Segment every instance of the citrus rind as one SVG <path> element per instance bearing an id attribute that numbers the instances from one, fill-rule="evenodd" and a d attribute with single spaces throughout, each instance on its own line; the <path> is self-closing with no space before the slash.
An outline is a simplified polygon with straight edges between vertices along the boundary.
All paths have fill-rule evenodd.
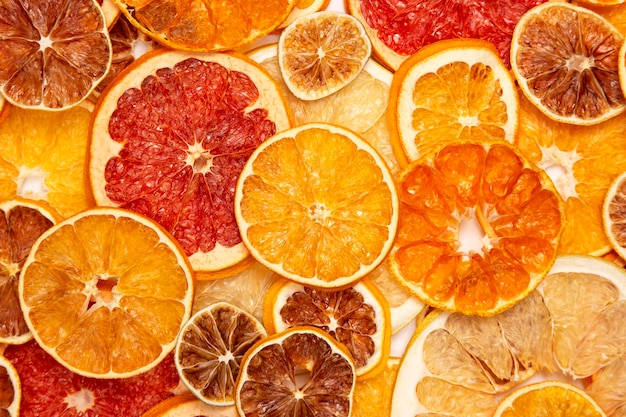
<path id="1" fill-rule="evenodd" d="M 192 393 L 183 393 L 168 398 L 162 401 L 143 413 L 141 417 L 177 417 L 200 416 L 229 417 L 239 417 L 235 406 L 216 406 L 207 404 L 199 399 Z"/>
<path id="2" fill-rule="evenodd" d="M 626 240 L 624 235 L 626 226 L 626 220 L 623 215 L 626 204 L 626 191 L 624 187 L 626 180 L 626 171 L 615 179 L 607 190 L 602 210 L 603 214 L 603 223 L 606 235 L 612 247 L 622 259 L 626 259 Z"/>
<path id="3" fill-rule="evenodd" d="M 9 400 L 9 403 L 3 403 L 0 412 L 8 412 L 7 417 L 18 417 L 20 414 L 20 403 L 22 395 L 20 377 L 15 368 L 10 361 L 0 354 L 0 368 L 4 370 L 4 372 L 0 372 L 0 388 L 10 388 L 9 391 L 3 390 L 2 395 L 3 400 Z M 11 385 L 9 387 L 5 384 Z"/>

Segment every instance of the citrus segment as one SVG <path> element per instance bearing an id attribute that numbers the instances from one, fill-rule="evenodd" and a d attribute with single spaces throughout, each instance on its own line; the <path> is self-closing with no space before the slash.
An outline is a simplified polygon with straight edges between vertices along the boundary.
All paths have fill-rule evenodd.
<path id="1" fill-rule="evenodd" d="M 241 240 L 232 209 L 234 187 L 242 167 L 254 149 L 273 134 L 290 127 L 290 115 L 276 84 L 257 64 L 242 55 L 233 53 L 193 54 L 162 48 L 145 54 L 126 69 L 102 95 L 95 111 L 90 133 L 89 176 L 91 189 L 98 204 L 126 208 L 154 219 L 173 235 L 184 249 L 200 278 L 235 266 L 248 258 L 248 252 Z"/>
<path id="2" fill-rule="evenodd" d="M 400 362 L 400 358 L 394 357 L 390 357 L 386 362 L 385 366 L 381 373 L 371 378 L 363 380 L 357 380 L 354 389 L 354 394 L 352 417 L 390 417 L 390 412 L 391 398 L 393 390 L 393 386 L 396 378 Z"/>
<path id="3" fill-rule="evenodd" d="M 390 257 L 392 271 L 401 284 L 405 286 L 427 304 L 450 311 L 459 311 L 467 314 L 492 315 L 512 306 L 534 289 L 549 270 L 556 256 L 563 221 L 561 201 L 549 177 L 542 171 L 525 160 L 511 144 L 499 143 L 460 142 L 445 146 L 406 167 L 398 179 L 401 207 L 398 231 Z"/>
<path id="4" fill-rule="evenodd" d="M 141 417 L 177 417 L 200 416 L 227 417 L 238 417 L 237 411 L 234 406 L 217 406 L 206 404 L 191 393 L 186 393 L 165 399 L 144 413 Z"/>
<path id="5" fill-rule="evenodd" d="M 9 0 L 4 2 L 0 15 L 2 30 L 0 38 L 0 86 L 2 94 L 13 104 L 23 107 L 51 110 L 65 109 L 76 105 L 88 96 L 101 79 L 105 76 L 111 63 L 112 49 L 103 12 L 96 0 L 77 0 L 50 3 L 46 2 Z"/>
<path id="6" fill-rule="evenodd" d="M 178 331 L 190 315 L 193 292 L 193 277 L 188 261 L 179 247 L 165 231 L 152 221 L 129 211 L 113 208 L 98 208 L 84 211 L 51 227 L 35 243 L 23 267 L 19 285 L 20 302 L 28 327 L 39 344 L 65 367 L 81 375 L 102 378 L 121 378 L 138 374 L 154 367 L 174 348 Z"/>
<path id="7" fill-rule="evenodd" d="M 625 37 L 604 18 L 588 9 L 563 2 L 548 2 L 525 13 L 516 25 L 511 46 L 511 65 L 521 90 L 535 106 L 551 118 L 564 123 L 587 125 L 601 122 L 622 112 L 626 107 L 626 101 L 620 87 L 618 68 L 618 53 Z"/>
<path id="8" fill-rule="evenodd" d="M 321 123 L 312 123 L 280 132 L 260 145 L 247 162 L 238 181 L 235 193 L 235 213 L 243 240 L 253 256 L 260 262 L 281 275 L 309 286 L 335 288 L 346 286 L 368 273 L 382 261 L 391 246 L 397 223 L 397 196 L 392 177 L 381 157 L 362 139 L 352 132 L 340 127 Z"/>
<path id="9" fill-rule="evenodd" d="M 349 15 L 333 11 L 323 11 L 300 17 L 295 20 L 283 30 L 278 42 L 278 60 L 281 73 L 287 86 L 296 97 L 305 100 L 313 100 L 328 96 L 344 87 L 358 75 L 370 57 L 371 51 L 371 44 L 363 27 L 356 19 Z"/>
<path id="10" fill-rule="evenodd" d="M 438 42 L 423 48 L 403 63 L 394 75 L 391 89 L 388 114 L 391 137 L 398 160 L 404 165 L 452 140 L 481 140 L 514 142 L 518 122 L 518 104 L 517 91 L 512 77 L 500 59 L 494 46 L 490 42 L 473 39 L 452 39 Z"/>
<path id="11" fill-rule="evenodd" d="M 4 357 L 0 355 L 0 415 L 10 417 L 16 417 L 19 415 L 20 403 L 22 394 L 20 378 L 16 370 L 11 363 Z"/>
<path id="12" fill-rule="evenodd" d="M 318 329 L 310 327 L 295 327 L 261 340 L 250 349 L 243 358 L 236 388 L 236 404 L 238 412 L 242 417 L 257 416 L 288 415 L 296 417 L 305 416 L 328 416 L 348 417 L 351 413 L 355 380 L 354 364 L 348 352 L 330 336 Z"/>

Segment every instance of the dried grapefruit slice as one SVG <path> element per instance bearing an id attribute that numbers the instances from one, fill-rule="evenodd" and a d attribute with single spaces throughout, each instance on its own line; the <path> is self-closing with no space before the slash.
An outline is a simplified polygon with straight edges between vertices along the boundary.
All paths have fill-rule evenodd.
<path id="1" fill-rule="evenodd" d="M 19 303 L 18 288 L 18 282 L 22 267 L 30 251 L 33 244 L 41 234 L 60 220 L 60 216 L 53 210 L 37 202 L 18 198 L 0 202 L 0 343 L 20 344 L 30 340 L 32 336 L 27 326 Z"/>
<path id="2" fill-rule="evenodd" d="M 397 180 L 401 204 L 398 233 L 389 257 L 392 271 L 399 281 L 427 304 L 449 311 L 459 311 L 467 314 L 492 315 L 509 308 L 529 294 L 548 272 L 556 256 L 563 222 L 562 203 L 552 182 L 545 172 L 525 160 L 514 146 L 504 142 L 500 143 L 462 141 L 444 146 L 407 166 Z"/>
<path id="3" fill-rule="evenodd" d="M 227 268 L 233 272 L 251 264 L 243 263 L 249 254 L 240 237 L 232 208 L 235 183 L 245 162 L 256 146 L 275 133 L 290 127 L 291 117 L 276 84 L 258 64 L 242 55 L 234 53 L 193 54 L 161 48 L 144 54 L 117 77 L 101 97 L 95 110 L 90 133 L 89 180 L 96 204 L 126 208 L 154 219 L 172 234 L 182 246 L 199 278 L 223 277 Z"/>
<path id="4" fill-rule="evenodd" d="M 234 405 L 234 388 L 236 379 L 239 373 L 241 361 L 246 351 L 267 334 L 262 324 L 250 314 L 226 302 L 217 302 L 206 307 L 195 313 L 183 327 L 179 334 L 175 351 L 175 364 L 181 379 L 191 392 L 207 404 L 224 406 L 229 405 Z"/>
<path id="5" fill-rule="evenodd" d="M 351 413 L 355 380 L 354 364 L 348 351 L 325 332 L 313 327 L 295 327 L 263 339 L 252 347 L 243 358 L 236 388 L 236 406 L 241 417 L 285 415 L 297 417 L 319 417 L 332 415 L 338 417 L 348 417 Z"/>
<path id="6" fill-rule="evenodd" d="M 362 139 L 352 132 L 341 127 L 322 123 L 311 123 L 280 132 L 261 144 L 246 163 L 238 180 L 235 195 L 235 214 L 242 238 L 254 258 L 278 274 L 308 286 L 330 288 L 344 287 L 364 276 L 382 262 L 392 244 L 397 224 L 398 204 L 396 189 L 391 175 L 382 158 Z"/>
<path id="7" fill-rule="evenodd" d="M 16 370 L 11 363 L 4 357 L 0 355 L 0 415 L 8 417 L 15 417 L 19 416 L 20 404 L 22 394 L 20 378 Z"/>
<path id="8" fill-rule="evenodd" d="M 51 227 L 34 244 L 22 270 L 19 285 L 20 302 L 26 322 L 38 344 L 63 365 L 77 374 L 97 378 L 125 378 L 151 369 L 164 359 L 174 348 L 178 331 L 190 316 L 193 293 L 193 277 L 190 265 L 181 248 L 167 232 L 150 219 L 122 209 L 102 207 L 86 210 Z"/>
<path id="9" fill-rule="evenodd" d="M 494 46 L 490 42 L 474 39 L 453 39 L 436 42 L 421 49 L 409 59 L 405 61 L 394 75 L 390 95 L 388 116 L 392 143 L 395 149 L 396 156 L 403 166 L 447 142 L 459 139 L 467 140 L 514 141 L 518 123 L 518 97 L 513 78 L 500 59 Z"/>
<path id="10" fill-rule="evenodd" d="M 21 107 L 55 110 L 65 109 L 76 105 L 88 96 L 97 84 L 106 75 L 111 63 L 112 49 L 104 15 L 100 6 L 96 0 L 73 0 L 61 2 L 48 2 L 8 0 L 3 2 L 0 12 L 1 29 L 0 34 L 0 92 L 12 103 Z"/>
<path id="11" fill-rule="evenodd" d="M 613 117 L 626 109 L 626 100 L 620 87 L 618 64 L 618 53 L 625 37 L 611 23 L 591 10 L 564 2 L 548 2 L 532 9 L 523 15 L 516 25 L 511 46 L 511 66 L 521 90 L 528 99 L 549 117 L 561 122 L 582 125 L 595 124 Z"/>
<path id="12" fill-rule="evenodd" d="M 175 417 L 198 416 L 229 417 L 239 417 L 235 406 L 216 406 L 207 404 L 199 399 L 192 393 L 184 393 L 167 399 L 159 403 L 144 413 L 141 417 Z"/>
<path id="13" fill-rule="evenodd" d="M 375 376 L 385 368 L 390 351 L 391 328 L 389 308 L 383 296 L 376 287 L 366 281 L 361 281 L 352 286 L 342 290 L 328 291 L 317 290 L 285 279 L 281 279 L 272 285 L 265 298 L 264 321 L 269 333 L 281 332 L 294 326 L 314 326 L 328 333 L 348 349 L 354 359 L 357 379 L 365 379 Z"/>

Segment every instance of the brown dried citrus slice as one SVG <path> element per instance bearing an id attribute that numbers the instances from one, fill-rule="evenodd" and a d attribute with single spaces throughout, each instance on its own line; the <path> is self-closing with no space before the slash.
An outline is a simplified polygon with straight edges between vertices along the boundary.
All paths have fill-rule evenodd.
<path id="1" fill-rule="evenodd" d="M 291 117 L 276 83 L 258 64 L 243 55 L 232 53 L 195 54 L 161 48 L 143 55 L 117 77 L 97 102 L 90 133 L 89 180 L 96 204 L 126 208 L 154 219 L 172 234 L 182 246 L 199 278 L 226 276 L 225 270 L 230 269 L 232 273 L 247 266 L 248 251 L 241 240 L 233 212 L 234 186 L 245 162 L 256 147 L 275 133 L 290 127 Z"/>
<path id="2" fill-rule="evenodd" d="M 226 302 L 216 302 L 196 312 L 182 328 L 178 337 L 175 352 L 175 364 L 181 379 L 191 392 L 207 404 L 224 406 L 234 404 L 234 392 L 235 382 L 239 373 L 242 358 L 249 348 L 267 335 L 263 325 L 250 314 Z"/>
<path id="3" fill-rule="evenodd" d="M 511 47 L 511 66 L 521 90 L 531 102 L 549 117 L 561 122 L 582 125 L 595 124 L 613 117 L 626 109 L 626 100 L 620 87 L 618 64 L 618 54 L 624 39 L 623 35 L 608 21 L 591 10 L 565 2 L 547 2 L 530 10 L 524 14 L 515 27 Z"/>
<path id="4" fill-rule="evenodd" d="M 253 346 L 243 358 L 236 388 L 236 406 L 241 417 L 268 417 L 277 415 L 299 417 L 318 417 L 327 416 L 346 417 L 350 416 L 353 400 L 353 392 L 356 378 L 354 364 L 348 351 L 328 334 L 314 327 L 295 327 L 263 339 Z"/>
<path id="5" fill-rule="evenodd" d="M 112 56 L 112 49 L 103 12 L 96 0 L 74 0 L 59 2 L 48 2 L 7 0 L 3 2 L 0 14 L 0 86 L 2 94 L 16 106 L 52 110 L 65 109 L 76 105 L 87 97 L 108 71 Z"/>
<path id="6" fill-rule="evenodd" d="M 11 363 L 4 357 L 0 354 L 0 415 L 8 417 L 18 417 L 19 415 L 21 396 L 22 395 L 19 375 Z"/>

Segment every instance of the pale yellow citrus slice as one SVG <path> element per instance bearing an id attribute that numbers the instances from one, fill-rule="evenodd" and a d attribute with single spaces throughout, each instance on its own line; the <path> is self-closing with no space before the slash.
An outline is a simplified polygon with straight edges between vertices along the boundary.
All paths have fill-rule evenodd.
<path id="1" fill-rule="evenodd" d="M 10 361 L 0 355 L 0 415 L 8 417 L 19 417 L 20 403 L 22 393 L 21 388 L 20 377 Z"/>
<path id="2" fill-rule="evenodd" d="M 59 223 L 43 233 L 33 246 L 22 270 L 19 283 L 20 302 L 27 325 L 38 344 L 56 360 L 75 373 L 93 378 L 121 378 L 136 375 L 156 366 L 174 349 L 178 332 L 190 316 L 193 293 L 193 274 L 188 261 L 180 247 L 165 230 L 149 219 L 129 211 L 116 208 L 103 207 L 86 210 Z"/>
<path id="3" fill-rule="evenodd" d="M 178 417 L 201 416 L 224 417 L 239 417 L 235 406 L 223 406 L 209 405 L 197 398 L 194 394 L 187 392 L 187 393 L 176 395 L 165 400 L 159 403 L 141 415 L 141 417 Z"/>

